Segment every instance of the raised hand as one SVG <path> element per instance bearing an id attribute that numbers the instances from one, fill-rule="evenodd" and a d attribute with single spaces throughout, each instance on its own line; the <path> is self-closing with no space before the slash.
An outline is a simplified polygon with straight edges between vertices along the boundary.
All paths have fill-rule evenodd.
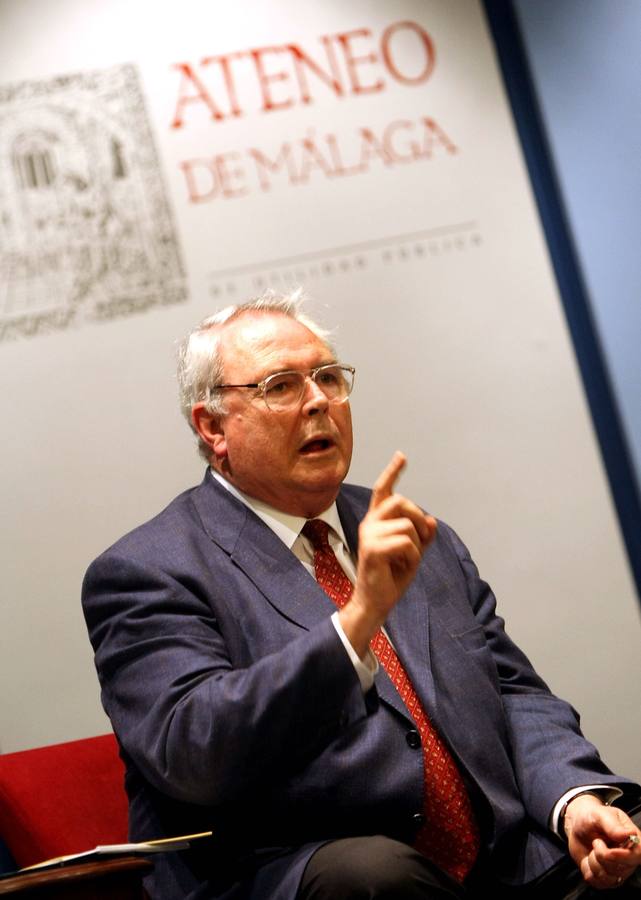
<path id="1" fill-rule="evenodd" d="M 434 518 L 425 514 L 416 504 L 393 491 L 400 474 L 406 464 L 406 457 L 398 450 L 375 482 L 368 511 L 359 528 L 359 552 L 356 582 L 352 598 L 340 613 L 341 625 L 357 653 L 363 657 L 371 639 L 414 578 L 423 554 L 435 536 L 437 526 Z"/>

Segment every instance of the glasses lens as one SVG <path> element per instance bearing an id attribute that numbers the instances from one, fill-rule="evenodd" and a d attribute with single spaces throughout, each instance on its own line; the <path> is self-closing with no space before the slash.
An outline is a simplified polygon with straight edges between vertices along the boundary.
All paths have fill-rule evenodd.
<path id="1" fill-rule="evenodd" d="M 305 390 L 306 375 L 300 372 L 281 372 L 268 377 L 264 382 L 263 395 L 267 406 L 272 410 L 278 411 L 292 408 L 300 402 Z M 352 390 L 354 377 L 352 370 L 348 367 L 337 365 L 328 365 L 318 369 L 312 376 L 317 387 L 321 389 L 331 403 L 341 403 L 345 401 Z"/>
<path id="2" fill-rule="evenodd" d="M 304 389 L 305 377 L 302 373 L 294 372 L 286 372 L 273 375 L 266 379 L 264 387 L 264 399 L 270 409 L 277 410 L 285 409 L 295 405 L 299 402 Z"/>
<path id="3" fill-rule="evenodd" d="M 353 373 L 349 368 L 337 365 L 323 367 L 316 371 L 314 378 L 316 383 L 326 395 L 330 402 L 336 403 L 340 403 L 347 399 L 352 389 L 353 383 Z"/>

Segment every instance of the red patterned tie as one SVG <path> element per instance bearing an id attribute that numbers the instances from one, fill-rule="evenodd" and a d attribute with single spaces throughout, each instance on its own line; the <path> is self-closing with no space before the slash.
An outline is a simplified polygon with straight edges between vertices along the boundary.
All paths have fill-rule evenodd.
<path id="1" fill-rule="evenodd" d="M 479 850 L 479 833 L 467 791 L 455 763 L 445 745 L 423 709 L 409 678 L 385 634 L 379 629 L 371 643 L 372 649 L 392 681 L 416 726 L 421 738 L 424 764 L 424 798 L 425 820 L 418 833 L 414 845 L 416 849 L 459 882 L 463 881 L 473 866 Z M 350 598 L 353 590 L 353 585 L 338 562 L 328 540 L 329 525 L 321 520 L 315 519 L 307 522 L 302 530 L 314 547 L 314 563 L 317 582 L 340 609 Z"/>

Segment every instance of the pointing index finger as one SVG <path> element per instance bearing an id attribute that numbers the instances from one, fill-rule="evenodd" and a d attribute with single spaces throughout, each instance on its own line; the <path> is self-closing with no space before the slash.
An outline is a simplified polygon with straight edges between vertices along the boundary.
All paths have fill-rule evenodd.
<path id="1" fill-rule="evenodd" d="M 370 509 L 375 508 L 384 500 L 391 496 L 396 482 L 407 461 L 405 455 L 400 451 L 396 451 L 393 455 L 390 461 L 381 473 L 374 484 L 370 504 Z"/>

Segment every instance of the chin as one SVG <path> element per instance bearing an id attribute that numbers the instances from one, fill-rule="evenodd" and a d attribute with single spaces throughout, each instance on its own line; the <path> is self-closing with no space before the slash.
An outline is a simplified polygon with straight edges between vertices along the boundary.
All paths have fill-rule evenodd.
<path id="1" fill-rule="evenodd" d="M 308 464 L 299 470 L 300 479 L 299 483 L 302 488 L 314 491 L 333 491 L 337 493 L 348 472 L 349 464 L 343 458 L 339 459 L 322 459 L 308 460 Z"/>
<path id="2" fill-rule="evenodd" d="M 336 473 L 329 477 L 327 476 L 315 479 L 311 478 L 306 481 L 306 488 L 313 493 L 323 493 L 331 496 L 330 504 L 334 500 L 340 488 L 346 473 Z"/>

